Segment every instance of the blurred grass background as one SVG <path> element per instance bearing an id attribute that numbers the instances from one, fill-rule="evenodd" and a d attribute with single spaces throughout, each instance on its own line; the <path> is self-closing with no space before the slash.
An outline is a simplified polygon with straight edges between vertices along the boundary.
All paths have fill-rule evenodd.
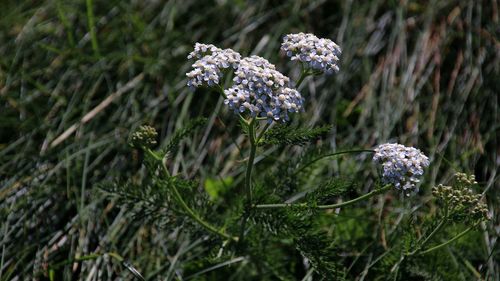
<path id="1" fill-rule="evenodd" d="M 71 263 L 78 257 L 110 251 L 125 257 L 150 280 L 180 278 L 183 263 L 204 254 L 203 240 L 188 240 L 181 230 L 156 226 L 130 217 L 126 211 L 102 196 L 97 187 L 99 183 L 115 179 L 137 176 L 142 157 L 127 146 L 128 135 L 141 124 L 150 124 L 158 129 L 163 141 L 194 116 L 209 117 L 209 126 L 187 142 L 173 159 L 172 168 L 190 178 L 200 178 L 202 183 L 211 175 L 240 178 L 243 157 L 236 147 L 246 146 L 233 117 L 216 94 L 202 91 L 192 93 L 185 85 L 185 74 L 192 64 L 186 58 L 195 42 L 211 43 L 221 47 L 232 48 L 244 55 L 256 54 L 267 58 L 283 72 L 297 80 L 299 68 L 278 53 L 281 39 L 287 33 L 308 32 L 334 40 L 343 48 L 339 74 L 308 79 L 300 89 L 306 99 L 306 113 L 293 117 L 295 123 L 311 125 L 334 124 L 333 132 L 323 142 L 333 150 L 357 147 L 368 148 L 385 141 L 395 141 L 420 148 L 433 161 L 419 195 L 425 203 L 435 182 L 446 182 L 456 170 L 474 173 L 484 191 L 493 218 L 474 235 L 478 248 L 464 250 L 456 268 L 479 279 L 499 280 L 499 184 L 500 148 L 497 137 L 500 125 L 499 112 L 500 27 L 497 0 L 389 1 L 253 1 L 231 0 L 205 1 L 182 0 L 108 1 L 89 0 L 83 1 L 0 1 L 0 206 L 1 280 L 48 279 L 47 267 L 60 264 L 55 273 L 56 279 L 73 280 L 131 279 L 132 275 L 118 263 L 105 256 L 83 262 Z M 374 171 L 361 163 L 362 157 L 351 160 L 324 162 L 323 172 L 330 175 L 355 174 L 368 178 Z M 264 161 L 257 171 L 273 163 Z M 373 181 L 367 180 L 363 189 L 368 189 Z M 279 157 L 280 151 L 265 151 Z"/>

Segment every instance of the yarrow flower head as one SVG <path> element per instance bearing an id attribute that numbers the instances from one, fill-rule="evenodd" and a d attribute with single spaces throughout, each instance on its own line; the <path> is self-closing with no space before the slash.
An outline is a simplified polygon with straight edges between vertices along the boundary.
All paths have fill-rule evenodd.
<path id="1" fill-rule="evenodd" d="M 332 74 L 339 71 L 339 67 L 338 63 L 341 52 L 341 48 L 335 43 L 331 39 L 319 38 L 312 34 L 308 33 L 299 33 L 297 34 L 289 34 L 284 37 L 281 48 L 291 60 L 297 60 L 307 64 L 311 68 L 328 74 Z"/>
<path id="2" fill-rule="evenodd" d="M 289 120 L 288 113 L 301 111 L 303 103 L 302 97 L 298 91 L 290 87 L 290 79 L 275 69 L 275 66 L 262 57 L 256 56 L 251 56 L 241 60 L 235 73 L 234 84 L 231 88 L 225 90 L 226 98 L 224 102 L 232 109 L 236 112 L 248 112 L 253 116 L 267 117 L 269 124 L 273 121 L 279 121 L 284 122 Z"/>
<path id="3" fill-rule="evenodd" d="M 188 55 L 188 59 L 196 58 L 197 59 L 192 66 L 193 70 L 187 73 L 188 80 L 187 85 L 191 87 L 209 86 L 213 86 L 219 83 L 222 76 L 222 71 L 225 69 L 232 68 L 236 69 L 238 67 L 241 55 L 231 49 L 222 49 L 210 44 L 195 43 L 194 51 Z"/>
<path id="4" fill-rule="evenodd" d="M 403 145 L 395 143 L 381 144 L 375 150 L 374 161 L 383 165 L 383 173 L 382 178 L 385 183 L 393 184 L 398 189 L 402 190 L 408 195 L 414 189 L 416 189 L 416 185 L 423 174 L 424 170 L 423 169 L 429 165 L 428 157 L 423 154 L 420 150 L 412 147 L 407 147 Z"/>

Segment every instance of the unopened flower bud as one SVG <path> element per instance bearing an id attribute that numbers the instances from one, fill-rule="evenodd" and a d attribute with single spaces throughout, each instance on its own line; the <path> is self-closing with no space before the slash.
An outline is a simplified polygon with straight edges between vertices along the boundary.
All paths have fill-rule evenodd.
<path id="1" fill-rule="evenodd" d="M 150 148 L 157 144 L 157 143 L 156 139 L 158 134 L 154 128 L 150 126 L 146 125 L 144 125 L 139 127 L 137 131 L 136 131 L 131 135 L 129 143 L 134 147 L 138 148 L 143 147 Z"/>

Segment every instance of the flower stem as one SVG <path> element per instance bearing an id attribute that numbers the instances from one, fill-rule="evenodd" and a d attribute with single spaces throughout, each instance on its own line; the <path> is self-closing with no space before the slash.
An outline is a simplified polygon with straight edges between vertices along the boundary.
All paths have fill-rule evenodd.
<path id="1" fill-rule="evenodd" d="M 258 144 L 262 138 L 269 127 L 270 127 L 271 123 L 266 123 L 266 124 L 263 129 L 257 137 L 256 139 L 256 143 L 258 146 Z"/>
<path id="2" fill-rule="evenodd" d="M 245 226 L 249 216 L 249 212 L 251 211 L 252 205 L 252 186 L 251 179 L 254 161 L 255 160 L 257 145 L 256 141 L 255 124 L 256 120 L 254 117 L 250 122 L 248 126 L 248 132 L 250 143 L 250 152 L 247 164 L 247 167 L 245 175 L 245 187 L 246 197 L 245 212 L 242 218 L 239 239 L 239 243 L 242 243 L 244 238 Z"/>
<path id="3" fill-rule="evenodd" d="M 303 70 L 300 77 L 295 86 L 296 89 L 298 89 L 301 84 L 306 77 L 310 75 L 311 74 L 307 71 Z"/>
<path id="4" fill-rule="evenodd" d="M 224 238 L 229 240 L 238 241 L 238 237 L 233 237 L 229 235 L 221 230 L 219 230 L 204 220 L 189 207 L 182 197 L 182 196 L 175 185 L 171 185 L 170 187 L 176 199 L 180 206 L 186 213 L 190 217 L 195 221 L 201 226 L 210 232 L 211 232 Z M 171 176 L 169 172 L 164 161 L 160 160 L 162 168 L 164 172 L 167 176 Z M 158 160 L 158 156 L 152 151 L 148 149 L 144 150 L 154 158 Z"/>
<path id="5" fill-rule="evenodd" d="M 419 246 L 419 248 L 410 254 L 412 255 L 420 251 L 420 250 L 435 234 L 444 226 L 446 222 L 446 218 L 443 218 L 443 219 L 437 226 L 424 240 Z"/>
<path id="6" fill-rule="evenodd" d="M 351 200 L 344 202 L 335 204 L 327 205 L 320 205 L 316 207 L 319 209 L 333 209 L 351 205 L 360 201 L 370 198 L 374 196 L 382 193 L 392 188 L 392 185 L 388 184 L 378 189 L 373 190 L 370 192 L 366 194 Z"/>
<path id="7" fill-rule="evenodd" d="M 248 134 L 249 132 L 250 146 L 250 152 L 248 160 L 246 172 L 245 177 L 245 186 L 247 197 L 247 203 L 250 207 L 251 205 L 252 199 L 251 178 L 253 167 L 254 162 L 256 154 L 256 149 L 255 124 L 255 119 L 251 119 L 253 120 L 249 123 Z"/>
<path id="8" fill-rule="evenodd" d="M 420 238 L 417 242 L 418 245 L 416 249 L 413 251 L 405 255 L 410 256 L 412 256 L 420 252 L 423 246 L 444 226 L 447 221 L 448 215 L 448 205 L 446 205 L 444 209 L 445 209 L 443 218 L 433 231 L 420 243 Z"/>
<path id="9" fill-rule="evenodd" d="M 224 92 L 224 88 L 220 85 L 216 84 L 218 85 L 215 86 L 217 91 L 223 98 L 223 99 L 227 99 L 227 97 Z"/>
<path id="10" fill-rule="evenodd" d="M 375 152 L 373 150 L 359 149 L 357 150 L 352 150 L 336 152 L 320 156 L 310 161 L 301 167 L 296 170 L 293 175 L 295 175 L 294 176 L 298 174 L 306 168 L 318 161 L 325 158 L 344 154 L 355 153 L 360 153 L 367 152 L 371 153 Z"/>
<path id="11" fill-rule="evenodd" d="M 253 206 L 258 209 L 280 208 L 289 207 L 307 207 L 319 209 L 333 209 L 347 206 L 372 197 L 376 195 L 384 192 L 390 189 L 393 186 L 389 184 L 382 187 L 374 190 L 366 194 L 348 201 L 340 203 L 327 205 L 322 205 L 312 206 L 307 203 L 300 203 L 296 204 L 292 203 L 268 204 L 262 204 Z"/>
<path id="12" fill-rule="evenodd" d="M 431 252 L 435 250 L 439 249 L 448 245 L 459 239 L 475 228 L 475 227 L 477 224 L 468 228 L 451 239 L 447 241 L 435 246 L 428 249 L 419 253 L 421 255 L 423 255 Z"/>

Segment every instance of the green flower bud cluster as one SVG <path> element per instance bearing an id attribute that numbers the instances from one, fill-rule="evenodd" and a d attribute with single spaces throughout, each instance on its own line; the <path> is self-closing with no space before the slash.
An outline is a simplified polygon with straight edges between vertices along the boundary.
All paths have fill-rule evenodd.
<path id="1" fill-rule="evenodd" d="M 440 184 L 432 188 L 432 194 L 445 204 L 448 209 L 448 214 L 450 218 L 457 220 L 464 220 L 467 222 L 473 223 L 482 220 L 487 219 L 488 210 L 486 204 L 481 201 L 481 194 L 475 194 L 471 187 L 477 184 L 474 175 L 468 175 L 464 173 L 455 173 L 455 184 L 452 186 L 447 186 Z"/>
<path id="2" fill-rule="evenodd" d="M 150 148 L 157 144 L 156 137 L 157 139 L 158 134 L 156 130 L 152 127 L 147 125 L 144 125 L 139 127 L 139 129 L 132 134 L 129 141 L 130 145 L 134 147 L 139 148 L 145 147 L 146 148 Z"/>
<path id="3" fill-rule="evenodd" d="M 456 173 L 455 176 L 455 180 L 457 185 L 461 185 L 462 187 L 466 187 L 474 185 L 478 184 L 477 183 L 475 180 L 475 175 L 468 175 L 464 173 Z"/>

